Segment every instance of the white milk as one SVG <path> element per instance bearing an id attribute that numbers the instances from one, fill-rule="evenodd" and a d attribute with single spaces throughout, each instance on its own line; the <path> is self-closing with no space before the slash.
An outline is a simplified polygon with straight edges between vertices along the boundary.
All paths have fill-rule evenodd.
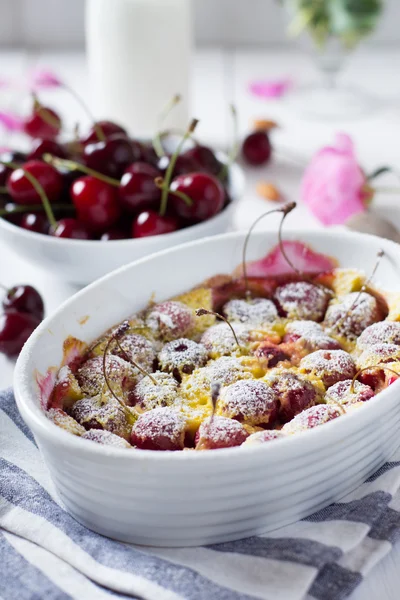
<path id="1" fill-rule="evenodd" d="M 175 94 L 180 93 L 184 98 L 165 121 L 168 127 L 185 128 L 189 121 L 188 103 L 191 43 L 192 37 L 190 0 L 86 0 L 86 42 L 92 97 L 97 116 L 113 120 L 127 127 L 132 135 L 142 137 L 152 136 L 155 130 L 158 116 L 164 107 Z"/>

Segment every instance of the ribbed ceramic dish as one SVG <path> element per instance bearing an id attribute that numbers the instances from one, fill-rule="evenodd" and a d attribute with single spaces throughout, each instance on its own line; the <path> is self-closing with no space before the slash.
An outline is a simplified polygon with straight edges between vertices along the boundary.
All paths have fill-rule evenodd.
<path id="1" fill-rule="evenodd" d="M 234 233 L 201 240 L 162 252 L 122 268 L 88 287 L 67 302 L 35 331 L 20 355 L 15 372 L 15 390 L 19 410 L 34 434 L 62 501 L 70 513 L 79 521 L 95 531 L 120 540 L 158 546 L 187 546 L 223 542 L 266 532 L 306 516 L 339 499 L 355 488 L 385 462 L 400 445 L 400 382 L 395 383 L 360 409 L 310 431 L 262 445 L 201 452 L 159 452 L 115 449 L 94 444 L 71 435 L 57 427 L 45 417 L 40 407 L 35 381 L 36 372 L 45 373 L 49 367 L 61 363 L 63 340 L 71 334 L 89 343 L 105 330 L 145 306 L 154 291 L 157 300 L 165 299 L 190 288 L 213 274 L 230 272 L 240 263 L 244 233 Z M 400 291 L 400 246 L 371 236 L 333 231 L 301 231 L 285 236 L 307 242 L 316 250 L 336 257 L 342 266 L 355 267 L 371 273 L 378 249 L 383 248 L 386 256 L 374 281 L 384 289 Z M 253 235 L 249 250 L 249 259 L 261 258 L 276 241 L 276 234 L 266 232 Z"/>

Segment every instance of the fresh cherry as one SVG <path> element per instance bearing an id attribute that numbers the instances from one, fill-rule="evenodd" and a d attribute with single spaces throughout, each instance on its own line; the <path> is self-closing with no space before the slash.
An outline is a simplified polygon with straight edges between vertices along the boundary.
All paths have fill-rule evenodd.
<path id="1" fill-rule="evenodd" d="M 61 120 L 58 114 L 50 108 L 39 105 L 34 107 L 32 114 L 25 120 L 24 127 L 24 132 L 28 135 L 33 138 L 49 139 L 51 140 L 56 138 L 61 129 Z"/>
<path id="2" fill-rule="evenodd" d="M 20 227 L 26 230 L 37 233 L 46 234 L 49 228 L 49 224 L 48 221 L 44 215 L 39 213 L 24 213 L 21 219 Z"/>
<path id="3" fill-rule="evenodd" d="M 0 352 L 10 357 L 18 355 L 25 343 L 32 333 L 40 323 L 40 319 L 33 315 L 13 310 L 8 310 L 0 316 Z"/>
<path id="4" fill-rule="evenodd" d="M 137 148 L 136 154 L 134 148 L 129 139 L 121 134 L 114 134 L 104 141 L 100 141 L 87 144 L 84 148 L 82 158 L 85 164 L 90 168 L 98 172 L 111 177 L 119 179 L 127 167 L 132 163 L 137 161 L 142 157 Z"/>
<path id="5" fill-rule="evenodd" d="M 155 185 L 154 180 L 161 174 L 156 168 L 149 164 L 142 162 L 137 162 L 127 167 L 122 177 L 120 186 L 118 191 L 122 206 L 127 210 L 131 212 L 142 211 L 146 209 L 153 208 L 160 202 L 161 192 L 159 188 Z"/>
<path id="6" fill-rule="evenodd" d="M 41 321 L 44 316 L 44 304 L 41 296 L 36 289 L 29 285 L 16 285 L 8 290 L 2 302 L 3 309 L 6 311 L 13 310 L 32 315 Z"/>
<path id="7" fill-rule="evenodd" d="M 266 131 L 255 131 L 247 136 L 244 141 L 242 147 L 242 153 L 243 157 L 247 163 L 253 166 L 260 166 L 266 164 L 270 159 L 272 150 L 268 134 Z"/>
<path id="8" fill-rule="evenodd" d="M 90 129 L 88 135 L 80 141 L 85 145 L 91 143 L 100 141 L 98 134 L 100 130 L 104 137 L 107 139 L 113 135 L 116 134 L 127 136 L 127 133 L 125 129 L 119 125 L 111 121 L 102 120 L 95 123 Z"/>
<path id="9" fill-rule="evenodd" d="M 12 162 L 17 164 L 21 164 L 26 161 L 27 158 L 25 154 L 17 151 L 13 152 L 5 152 L 0 155 L 0 160 L 8 163 Z M 8 177 L 12 171 L 12 170 L 4 164 L 0 163 L 0 186 L 5 186 Z"/>
<path id="10" fill-rule="evenodd" d="M 41 204 L 41 199 L 39 194 L 26 175 L 25 171 L 31 174 L 39 183 L 42 187 L 47 197 L 50 202 L 57 200 L 60 195 L 62 187 L 62 178 L 59 172 L 52 166 L 39 160 L 32 160 L 23 164 L 21 168 L 15 169 L 9 176 L 7 182 L 7 189 L 15 204 Z"/>
<path id="11" fill-rule="evenodd" d="M 28 160 L 42 159 L 44 154 L 50 154 L 57 157 L 62 158 L 67 158 L 67 153 L 64 147 L 60 144 L 53 140 L 49 139 L 37 139 L 34 140 L 30 154 L 28 156 Z"/>
<path id="12" fill-rule="evenodd" d="M 129 236 L 121 229 L 117 227 L 108 230 L 103 233 L 100 238 L 101 241 L 109 241 L 127 239 Z"/>
<path id="13" fill-rule="evenodd" d="M 71 197 L 77 211 L 77 216 L 80 222 L 86 225 L 88 229 L 94 232 L 101 232 L 115 224 L 118 220 L 120 216 L 120 207 L 117 193 L 115 188 L 109 184 L 92 176 L 83 176 L 78 179 L 72 184 L 71 191 Z"/>
<path id="14" fill-rule="evenodd" d="M 206 146 L 201 145 L 197 145 L 182 154 L 182 158 L 190 159 L 191 160 L 198 165 L 198 169 L 209 173 L 216 176 L 220 173 L 223 167 L 222 163 L 219 161 L 212 150 Z"/>
<path id="15" fill-rule="evenodd" d="M 171 193 L 170 200 L 174 211 L 179 217 L 196 221 L 203 221 L 212 217 L 222 210 L 224 203 L 224 189 L 220 181 L 213 176 L 206 173 L 197 172 L 176 177 L 172 182 L 170 188 L 171 192 L 177 191 L 186 194 L 192 202 L 190 206 L 181 198 Z"/>
<path id="16" fill-rule="evenodd" d="M 132 226 L 132 237 L 139 238 L 170 233 L 176 231 L 178 228 L 178 222 L 174 217 L 168 216 L 160 216 L 156 211 L 148 210 L 140 213 L 134 220 Z"/>
<path id="17" fill-rule="evenodd" d="M 83 240 L 87 240 L 91 239 L 90 233 L 88 229 L 85 224 L 74 218 L 65 218 L 58 221 L 56 227 L 50 230 L 50 235 L 60 238 L 65 238 Z"/>
<path id="18" fill-rule="evenodd" d="M 175 165 L 173 171 L 173 176 L 181 175 L 201 170 L 199 165 L 192 157 L 182 154 L 177 157 Z M 164 175 L 170 163 L 171 156 L 165 155 L 158 160 L 157 167 L 159 171 Z"/>

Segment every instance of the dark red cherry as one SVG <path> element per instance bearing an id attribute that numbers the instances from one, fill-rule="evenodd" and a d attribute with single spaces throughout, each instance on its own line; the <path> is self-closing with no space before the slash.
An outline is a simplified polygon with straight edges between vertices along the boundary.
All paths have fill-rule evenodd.
<path id="1" fill-rule="evenodd" d="M 24 127 L 24 132 L 32 138 L 50 139 L 55 139 L 61 130 L 61 119 L 55 111 L 47 107 L 39 106 L 34 108 L 32 114 L 25 120 Z"/>
<path id="2" fill-rule="evenodd" d="M 108 176 L 119 179 L 125 170 L 130 164 L 139 160 L 141 156 L 138 149 L 136 151 L 128 138 L 120 134 L 114 134 L 104 141 L 87 144 L 84 148 L 82 157 L 84 162 L 88 167 Z"/>
<path id="3" fill-rule="evenodd" d="M 55 201 L 59 198 L 62 187 L 62 178 L 59 172 L 52 166 L 39 160 L 32 160 L 23 164 L 21 168 L 15 169 L 8 178 L 7 183 L 7 189 L 15 204 L 41 204 L 41 200 L 40 196 L 23 171 L 29 172 L 39 183 L 42 187 L 47 197 L 50 202 Z"/>
<path id="4" fill-rule="evenodd" d="M 159 177 L 161 174 L 156 168 L 149 164 L 142 162 L 137 162 L 127 167 L 122 177 L 120 186 L 118 191 L 120 200 L 123 207 L 130 212 L 136 212 L 155 207 L 159 204 L 161 196 L 161 192 L 154 182 L 155 178 Z"/>
<path id="5" fill-rule="evenodd" d="M 268 133 L 264 131 L 257 131 L 248 135 L 245 139 L 242 146 L 242 154 L 245 161 L 252 166 L 260 166 L 265 164 L 270 160 L 272 150 L 269 138 Z"/>
<path id="6" fill-rule="evenodd" d="M 6 213 L 2 218 L 8 222 L 9 222 L 16 225 L 20 225 L 21 223 L 22 218 L 22 214 L 18 212 L 13 212 L 16 207 L 16 205 L 12 202 L 2 202 L 2 208 Z"/>
<path id="7" fill-rule="evenodd" d="M 223 187 L 219 180 L 213 176 L 206 173 L 197 172 L 176 177 L 172 182 L 170 187 L 171 191 L 178 191 L 184 193 L 191 199 L 192 203 L 190 206 L 181 198 L 170 193 L 170 201 L 174 211 L 179 217 L 196 221 L 203 221 L 212 217 L 222 210 L 225 196 Z"/>
<path id="8" fill-rule="evenodd" d="M 157 212 L 149 210 L 140 213 L 134 220 L 132 226 L 132 237 L 139 238 L 150 236 L 159 235 L 176 231 L 178 228 L 178 221 L 174 217 L 168 216 L 160 216 Z"/>
<path id="9" fill-rule="evenodd" d="M 41 321 L 44 316 L 44 304 L 41 296 L 36 289 L 29 285 L 16 285 L 8 290 L 2 302 L 3 309 L 6 311 L 13 310 L 32 315 Z"/>
<path id="10" fill-rule="evenodd" d="M 100 238 L 101 241 L 107 241 L 120 240 L 129 238 L 129 237 L 125 232 L 124 230 L 116 227 L 111 229 L 110 229 L 103 233 Z"/>
<path id="11" fill-rule="evenodd" d="M 27 340 L 39 324 L 41 320 L 33 315 L 13 310 L 8 310 L 0 316 L 0 352 L 10 357 L 18 355 Z"/>
<path id="12" fill-rule="evenodd" d="M 116 134 L 127 136 L 126 130 L 121 126 L 111 121 L 102 120 L 95 123 L 90 129 L 86 137 L 82 138 L 81 142 L 86 145 L 86 144 L 100 141 L 98 134 L 100 129 L 104 137 L 108 138 L 113 135 Z"/>
<path id="13" fill-rule="evenodd" d="M 197 145 L 183 153 L 182 156 L 183 157 L 191 160 L 198 165 L 198 168 L 192 170 L 201 170 L 209 173 L 216 176 L 221 172 L 223 165 L 217 158 L 212 150 L 206 146 Z"/>
<path id="14" fill-rule="evenodd" d="M 190 173 L 201 170 L 198 163 L 194 159 L 189 156 L 183 154 L 178 156 L 173 170 L 173 176 L 176 176 L 184 174 Z M 170 160 L 170 156 L 165 155 L 158 160 L 157 167 L 162 174 L 165 174 L 169 164 Z"/>
<path id="15" fill-rule="evenodd" d="M 121 211 L 117 192 L 116 188 L 105 182 L 92 176 L 83 176 L 76 180 L 71 187 L 71 197 L 76 209 L 78 219 L 81 223 L 85 224 L 90 231 L 96 232 L 101 232 L 111 227 L 118 221 Z"/>
<path id="16" fill-rule="evenodd" d="M 65 238 L 83 240 L 88 240 L 91 238 L 90 233 L 86 225 L 82 223 L 78 220 L 74 218 L 65 218 L 59 220 L 55 228 L 50 230 L 50 235 L 61 238 Z"/>
<path id="17" fill-rule="evenodd" d="M 62 158 L 67 158 L 67 153 L 64 147 L 60 144 L 53 140 L 47 139 L 37 139 L 33 141 L 31 152 L 28 156 L 28 160 L 41 159 L 44 154 L 50 154 L 57 157 Z"/>
<path id="18" fill-rule="evenodd" d="M 44 214 L 31 212 L 23 214 L 20 222 L 20 227 L 28 231 L 37 233 L 46 234 L 49 228 L 49 224 L 47 219 Z"/>
<path id="19" fill-rule="evenodd" d="M 10 151 L 8 152 L 3 152 L 0 156 L 0 161 L 8 162 L 12 162 L 18 164 L 23 164 L 26 160 L 26 155 L 18 151 L 14 152 Z M 5 165 L 0 163 L 0 186 L 5 186 L 8 177 L 13 170 Z"/>

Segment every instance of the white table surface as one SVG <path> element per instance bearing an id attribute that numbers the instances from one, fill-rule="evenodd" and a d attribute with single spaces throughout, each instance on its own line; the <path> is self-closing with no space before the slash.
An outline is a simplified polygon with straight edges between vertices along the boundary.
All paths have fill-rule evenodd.
<path id="1" fill-rule="evenodd" d="M 362 87 L 377 98 L 379 107 L 377 111 L 359 120 L 325 123 L 307 120 L 296 114 L 284 100 L 262 101 L 248 94 L 247 88 L 249 81 L 256 79 L 292 76 L 298 85 L 311 81 L 315 74 L 309 57 L 293 51 L 279 51 L 202 49 L 197 51 L 194 60 L 192 91 L 193 115 L 200 119 L 198 137 L 221 146 L 226 145 L 231 136 L 231 125 L 228 105 L 233 102 L 238 109 L 240 132 L 246 132 L 253 118 L 268 118 L 276 120 L 280 126 L 273 137 L 277 152 L 272 164 L 267 167 L 249 170 L 247 192 L 238 207 L 234 222 L 234 228 L 246 228 L 260 214 L 269 208 L 269 203 L 255 195 L 255 183 L 261 179 L 274 182 L 289 200 L 296 200 L 303 165 L 317 148 L 333 140 L 335 132 L 344 131 L 351 134 L 356 144 L 360 162 L 367 172 L 381 165 L 399 165 L 400 153 L 400 79 L 397 75 L 400 67 L 400 49 L 379 50 L 366 54 L 361 51 L 353 56 L 342 77 L 343 81 Z M 18 79 L 32 65 L 39 65 L 53 69 L 89 102 L 91 98 L 83 54 L 36 54 L 16 51 L 0 53 L 0 78 L 10 75 Z M 43 294 L 48 314 L 76 290 L 17 257 L 0 241 L 0 282 L 6 285 L 21 283 L 31 283 Z M 388 556 L 381 562 L 352 595 L 351 600 L 398 600 L 400 587 L 400 543 Z M 71 129 L 80 114 L 82 125 L 88 122 L 78 111 L 74 100 L 62 91 L 48 91 L 40 97 L 58 108 Z M 293 217 L 287 219 L 287 228 L 300 226 L 319 227 L 318 222 L 301 206 Z M 12 385 L 13 362 L 0 355 L 0 389 Z M 0 110 L 6 106 L 23 107 L 27 103 L 18 92 L 11 94 L 3 92 L 0 98 Z M 400 197 L 378 197 L 377 204 L 382 212 L 393 211 Z M 0 146 L 11 141 L 0 135 Z"/>

